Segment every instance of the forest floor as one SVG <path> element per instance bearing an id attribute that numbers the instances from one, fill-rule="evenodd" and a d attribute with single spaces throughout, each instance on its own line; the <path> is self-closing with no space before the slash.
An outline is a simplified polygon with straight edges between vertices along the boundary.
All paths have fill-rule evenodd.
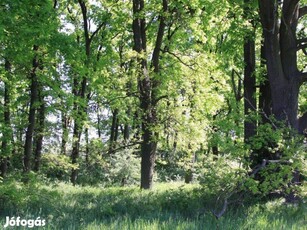
<path id="1" fill-rule="evenodd" d="M 154 189 L 150 191 L 143 191 L 135 187 L 117 187 L 107 188 L 84 186 L 74 186 L 63 183 L 48 185 L 33 183 L 26 186 L 15 182 L 0 184 L 0 229 L 6 224 L 6 217 L 19 217 L 26 220 L 40 218 L 46 220 L 46 225 L 35 229 L 109 229 L 119 230 L 124 229 L 138 230 L 155 229 L 183 230 L 204 229 L 300 229 L 306 229 L 307 223 L 307 211 L 306 200 L 296 205 L 286 205 L 282 199 L 277 199 L 273 201 L 252 202 L 230 206 L 228 210 L 221 218 L 217 219 L 211 212 L 216 208 L 215 196 L 197 184 L 187 185 L 180 183 L 170 183 L 156 184 Z M 20 227 L 9 227 L 5 229 L 29 229 Z"/>

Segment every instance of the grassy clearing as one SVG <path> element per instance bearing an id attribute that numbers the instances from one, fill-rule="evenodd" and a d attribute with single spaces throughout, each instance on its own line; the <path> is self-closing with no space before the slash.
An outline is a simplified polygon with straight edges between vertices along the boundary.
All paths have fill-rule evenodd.
<path id="1" fill-rule="evenodd" d="M 306 229 L 307 223 L 306 213 L 307 209 L 304 203 L 295 206 L 291 205 L 285 205 L 281 199 L 261 204 L 251 204 L 244 206 L 233 207 L 222 217 L 218 220 L 213 216 L 210 210 L 214 207 L 213 196 L 204 189 L 197 185 L 187 185 L 176 183 L 158 184 L 153 191 L 142 191 L 135 187 L 123 188 L 74 187 L 70 185 L 62 183 L 55 185 L 49 185 L 31 184 L 25 187 L 17 183 L 12 183 L 8 185 L 0 185 L 0 226 L 4 226 L 5 216 L 11 216 L 34 219 L 39 216 L 47 221 L 46 229 L 137 229 L 231 229 Z"/>

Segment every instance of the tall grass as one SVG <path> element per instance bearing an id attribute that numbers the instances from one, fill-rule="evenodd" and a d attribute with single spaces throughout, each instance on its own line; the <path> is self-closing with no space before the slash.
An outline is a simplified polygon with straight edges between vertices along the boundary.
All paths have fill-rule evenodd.
<path id="1" fill-rule="evenodd" d="M 153 191 L 143 191 L 135 187 L 121 188 L 117 187 L 111 188 L 88 187 L 73 186 L 62 183 L 51 185 L 45 185 L 33 183 L 27 186 L 14 182 L 0 185 L 0 229 L 4 224 L 6 216 L 19 216 L 25 219 L 39 217 L 46 219 L 47 225 L 43 229 L 133 229 L 139 230 L 154 229 L 243 229 L 306 229 L 307 224 L 306 213 L 307 209 L 304 202 L 298 205 L 285 205 L 281 199 L 260 204 L 252 203 L 246 206 L 240 205 L 229 209 L 223 217 L 216 219 L 210 210 L 214 208 L 214 194 L 210 194 L 207 190 L 197 185 L 187 185 L 176 183 L 159 184 Z"/>

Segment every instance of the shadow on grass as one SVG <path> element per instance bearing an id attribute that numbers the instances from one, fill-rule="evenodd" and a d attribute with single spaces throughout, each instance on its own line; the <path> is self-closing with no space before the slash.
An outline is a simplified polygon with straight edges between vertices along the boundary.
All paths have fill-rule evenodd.
<path id="1" fill-rule="evenodd" d="M 61 184 L 57 186 L 35 185 L 21 186 L 17 184 L 15 186 L 11 185 L 0 191 L 0 218 L 0 226 L 4 224 L 5 216 L 20 216 L 24 218 L 35 218 L 39 216 L 47 221 L 47 229 L 266 229 L 270 225 L 273 229 L 282 228 L 298 229 L 306 224 L 305 219 L 306 208 L 305 204 L 297 206 L 286 206 L 279 202 L 270 202 L 260 205 L 256 204 L 247 206 L 231 207 L 225 215 L 218 220 L 209 212 L 214 205 L 214 195 L 208 193 L 202 188 L 195 186 L 170 188 L 166 187 L 161 189 L 150 191 L 142 191 L 137 188 L 111 188 L 77 187 L 65 184 Z"/>

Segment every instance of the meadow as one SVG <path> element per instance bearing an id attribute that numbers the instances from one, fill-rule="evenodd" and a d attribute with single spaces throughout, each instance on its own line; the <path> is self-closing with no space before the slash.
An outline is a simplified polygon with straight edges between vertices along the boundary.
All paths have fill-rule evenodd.
<path id="1" fill-rule="evenodd" d="M 110 188 L 83 186 L 73 186 L 69 184 L 62 183 L 42 184 L 37 182 L 26 185 L 15 182 L 8 182 L 0 186 L 0 226 L 4 227 L 6 216 L 15 217 L 19 216 L 24 219 L 34 219 L 38 217 L 46 220 L 46 225 L 42 227 L 36 227 L 32 229 L 87 229 L 91 230 L 100 229 L 134 229 L 138 230 L 173 229 L 181 230 L 200 229 L 306 229 L 307 223 L 306 215 L 307 207 L 304 200 L 299 204 L 291 205 L 285 204 L 283 199 L 265 200 L 254 202 L 251 196 L 245 203 L 230 205 L 226 213 L 219 220 L 213 215 L 213 211 L 219 208 L 216 204 L 216 195 L 209 192 L 210 190 L 196 184 L 170 183 L 164 183 L 156 184 L 154 189 L 150 191 L 141 190 L 137 187 L 108 187 Z M 5 229 L 29 229 L 21 227 L 17 228 L 9 227 Z"/>

